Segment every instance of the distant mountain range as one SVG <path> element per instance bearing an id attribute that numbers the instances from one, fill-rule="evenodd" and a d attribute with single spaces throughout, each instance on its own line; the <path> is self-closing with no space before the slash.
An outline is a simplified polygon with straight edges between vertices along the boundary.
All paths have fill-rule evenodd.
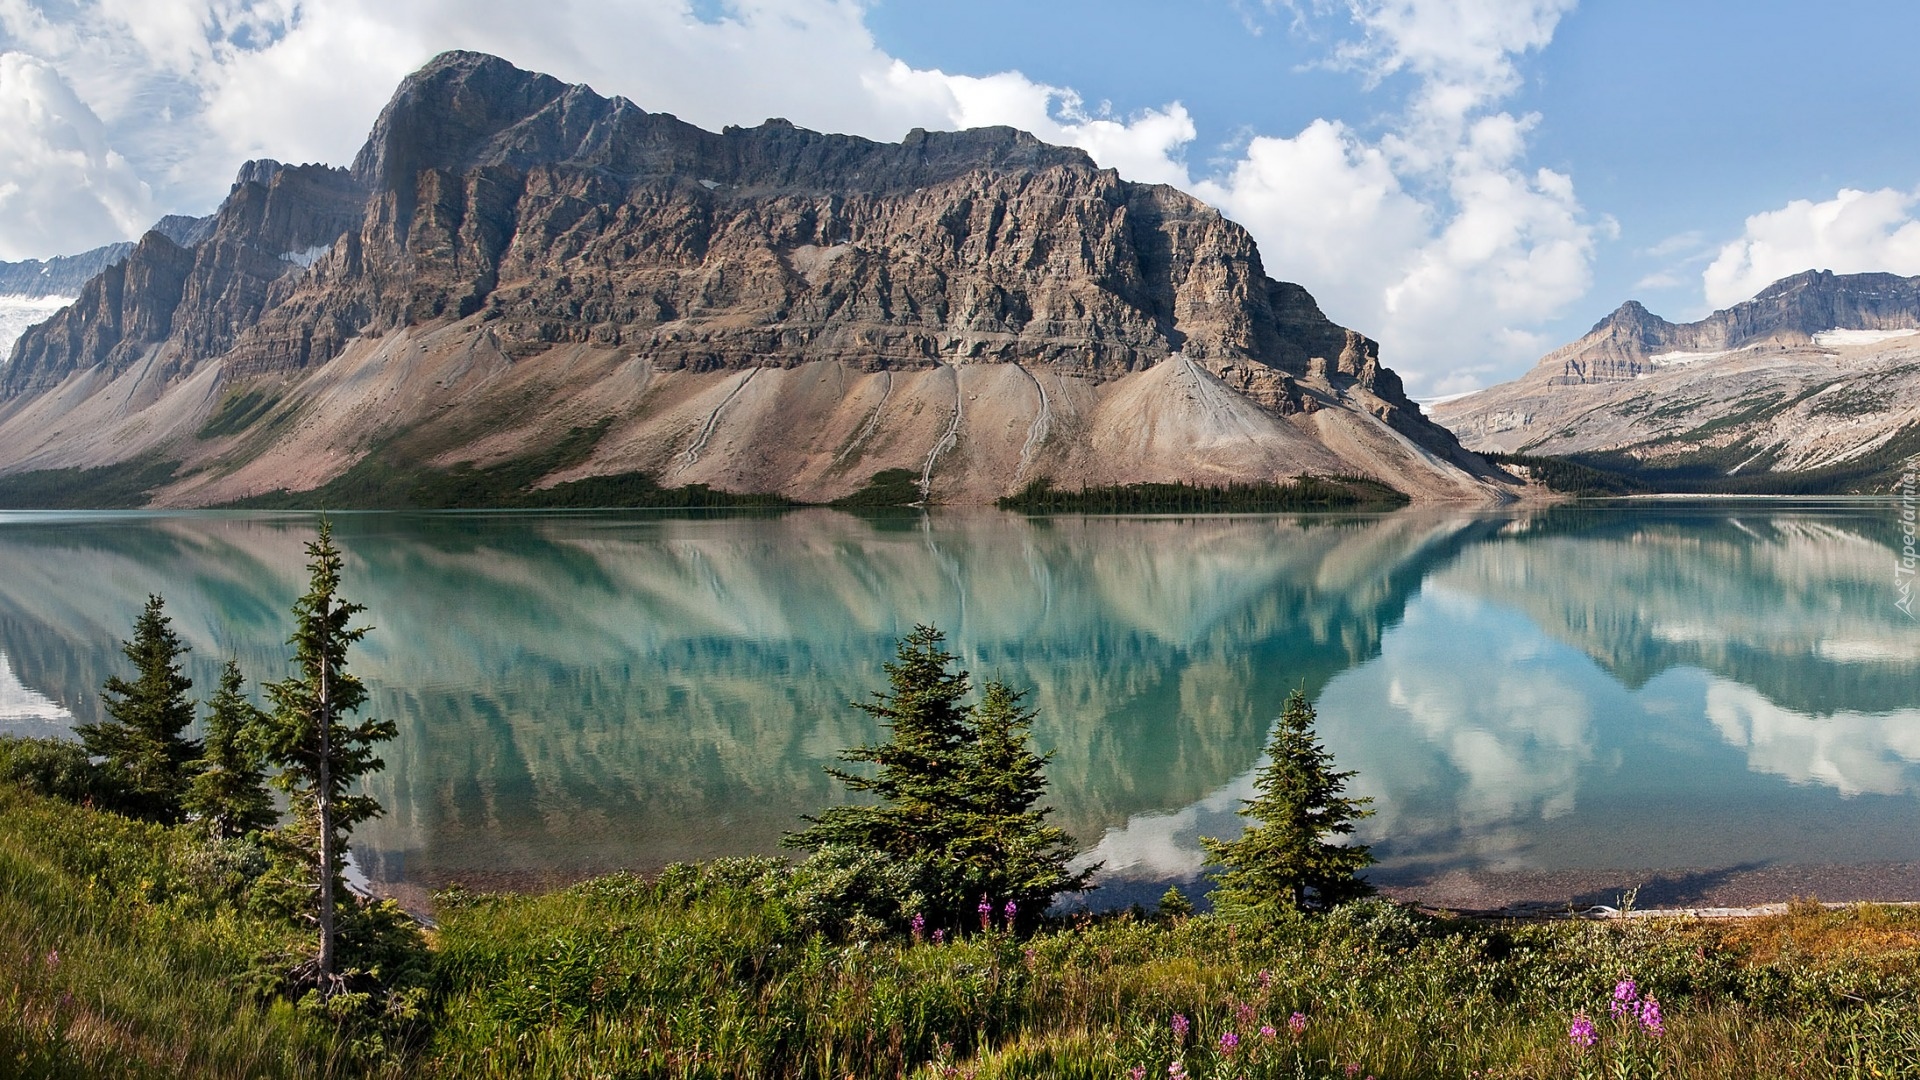
<path id="1" fill-rule="evenodd" d="M 714 134 L 477 53 L 447 53 L 403 82 L 350 169 L 250 162 L 203 234 L 153 233 L 85 284 L 75 305 L 22 335 L 0 377 L 0 474 L 92 486 L 123 501 L 202 506 L 289 491 L 332 505 L 407 501 L 409 491 L 544 487 L 594 478 L 829 500 L 859 491 L 878 474 L 908 475 L 931 500 L 981 503 L 1044 479 L 1060 487 L 1170 481 L 1217 483 L 1280 480 L 1303 474 L 1366 474 L 1418 498 L 1503 499 L 1514 485 L 1425 418 L 1367 337 L 1329 322 L 1303 287 L 1270 279 L 1247 232 L 1177 189 L 1128 183 L 1078 152 L 1006 128 L 914 133 L 896 144 L 805 131 L 780 120 Z"/>
<path id="2" fill-rule="evenodd" d="M 1433 406 L 1433 415 L 1476 451 L 1574 458 L 1662 489 L 1803 492 L 1883 491 L 1910 458 L 1920 453 L 1920 277 L 1810 271 L 1782 279 L 1749 300 L 1690 324 L 1671 324 L 1633 301 L 1624 304 L 1579 340 L 1548 354 L 1522 379 Z"/>
<path id="3" fill-rule="evenodd" d="M 47 260 L 0 261 L 0 297 L 46 298 L 51 297 L 76 297 L 84 285 L 109 267 L 123 262 L 134 250 L 134 242 L 123 242 L 102 246 L 73 256 L 56 256 Z M 196 218 L 169 214 L 151 228 L 178 245 L 191 247 L 205 237 L 212 227 L 213 217 Z"/>

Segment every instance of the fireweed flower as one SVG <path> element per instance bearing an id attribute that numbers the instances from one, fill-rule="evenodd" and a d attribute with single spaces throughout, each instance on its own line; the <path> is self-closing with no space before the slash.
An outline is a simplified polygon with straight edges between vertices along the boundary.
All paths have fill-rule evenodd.
<path id="1" fill-rule="evenodd" d="M 1223 1055 L 1230 1056 L 1237 1050 L 1240 1040 L 1236 1033 L 1230 1031 L 1222 1034 L 1220 1038 L 1220 1050 Z"/>
<path id="2" fill-rule="evenodd" d="M 932 940 L 935 945 L 944 944 L 945 937 L 945 933 L 944 929 L 937 929 L 933 931 Z"/>
<path id="3" fill-rule="evenodd" d="M 1272 1041 L 1277 1037 L 1277 1031 L 1271 1024 L 1266 1025 L 1262 1025 L 1259 1032 L 1263 1040 Z"/>
<path id="4" fill-rule="evenodd" d="M 1184 1042 L 1189 1030 L 1190 1025 L 1188 1020 L 1183 1014 L 1175 1013 L 1171 1021 L 1171 1029 L 1177 1042 Z"/>
<path id="5" fill-rule="evenodd" d="M 1184 1065 L 1181 1061 L 1176 1060 L 1169 1066 L 1168 1073 L 1170 1080 L 1188 1080 L 1188 1075 L 1185 1070 Z"/>
<path id="6" fill-rule="evenodd" d="M 1624 978 L 1616 985 L 1610 1007 L 1611 1015 L 1617 1017 L 1634 1012 L 1639 999 L 1639 992 L 1636 982 L 1631 978 Z"/>
<path id="7" fill-rule="evenodd" d="M 1237 1023 L 1242 1026 L 1251 1026 L 1255 1017 L 1255 1009 L 1250 1005 L 1243 1003 L 1234 1003 L 1233 1008 Z"/>
<path id="8" fill-rule="evenodd" d="M 976 909 L 981 921 L 981 927 L 983 931 L 990 929 L 991 918 L 993 909 L 991 902 L 983 895 Z"/>
<path id="9" fill-rule="evenodd" d="M 1660 1006 L 1656 998 L 1649 995 L 1640 1004 L 1638 1012 L 1639 1022 L 1650 1035 L 1658 1037 L 1664 1034 L 1663 1019 Z"/>
<path id="10" fill-rule="evenodd" d="M 925 926 L 924 916 L 917 912 L 912 918 L 910 926 L 913 939 L 917 943 L 921 940 Z"/>
<path id="11" fill-rule="evenodd" d="M 1591 1020 L 1581 1011 L 1575 1015 L 1569 1029 L 1569 1041 L 1572 1046 L 1584 1049 L 1594 1046 L 1598 1041 L 1598 1035 Z"/>
<path id="12" fill-rule="evenodd" d="M 1147 1069 L 1145 1065 L 1137 1065 L 1127 1071 L 1127 1080 L 1145 1080 Z"/>
<path id="13" fill-rule="evenodd" d="M 1258 986 L 1262 991 L 1270 988 L 1273 977 L 1271 971 L 1264 969 L 1258 972 L 1256 980 Z"/>
<path id="14" fill-rule="evenodd" d="M 1297 1037 L 1303 1034 L 1307 1025 L 1307 1018 L 1303 1013 L 1295 1011 L 1288 1019 L 1288 1027 L 1291 1033 Z"/>
<path id="15" fill-rule="evenodd" d="M 1004 919 L 1010 925 L 1014 922 L 1017 911 L 1017 906 L 1016 902 L 1012 900 L 1008 900 L 1005 904 L 1003 910 Z"/>

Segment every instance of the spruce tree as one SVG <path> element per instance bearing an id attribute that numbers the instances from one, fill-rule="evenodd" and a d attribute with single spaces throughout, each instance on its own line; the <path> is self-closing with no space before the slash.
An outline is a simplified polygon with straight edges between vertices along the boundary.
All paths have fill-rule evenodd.
<path id="1" fill-rule="evenodd" d="M 970 677 L 945 650 L 943 634 L 923 625 L 898 644 L 895 661 L 884 664 L 891 688 L 856 706 L 876 718 L 890 731 L 888 741 L 844 750 L 842 760 L 878 765 L 871 778 L 832 767 L 828 771 L 854 792 L 874 796 L 878 804 L 833 807 L 807 819 L 811 825 L 784 838 L 787 845 L 817 851 L 833 847 L 883 856 L 908 870 L 902 877 L 918 882 L 919 897 L 895 896 L 895 901 L 925 905 L 920 913 L 941 925 L 960 925 L 984 896 L 1000 914 L 1009 900 L 1030 917 L 1039 915 L 1058 892 L 1084 888 L 1091 871 L 1067 872 L 1075 847 L 1064 831 L 1045 823 L 1051 808 L 1034 808 L 1044 794 L 1046 757 L 1030 751 L 1027 730 L 1034 713 L 1021 707 L 1021 695 L 990 681 L 980 703 L 968 709 L 960 703 L 969 691 Z"/>
<path id="2" fill-rule="evenodd" d="M 1017 900 L 1019 911 L 1038 916 L 1059 892 L 1087 889 L 1092 869 L 1071 873 L 1066 867 L 1077 851 L 1071 836 L 1046 821 L 1053 808 L 1036 805 L 1046 793 L 1045 767 L 1052 754 L 1036 754 L 1030 747 L 1030 725 L 1037 712 L 1021 707 L 1024 694 L 992 679 L 984 684 L 981 701 L 970 710 L 959 790 L 965 809 L 956 825 L 960 833 L 947 843 L 948 861 L 957 865 L 964 896 L 983 895 L 1000 901 Z"/>
<path id="3" fill-rule="evenodd" d="M 295 602 L 294 675 L 265 687 L 273 709 L 260 727 L 266 761 L 281 769 L 274 782 L 287 792 L 295 821 L 283 834 L 304 865 L 313 897 L 313 917 L 318 929 L 318 950 L 311 966 L 312 979 L 324 998 L 338 989 L 337 928 L 342 906 L 347 900 L 342 871 L 352 827 L 383 812 L 376 799 L 350 791 L 364 774 L 384 767 L 374 747 L 397 734 L 393 722 L 367 719 L 351 724 L 344 719 L 365 704 L 366 692 L 362 682 L 346 670 L 347 647 L 361 640 L 370 628 L 350 625 L 365 607 L 339 598 L 341 553 L 333 543 L 330 523 L 322 519 L 317 540 L 306 545 L 310 575 L 309 591 Z"/>
<path id="4" fill-rule="evenodd" d="M 150 594 L 143 613 L 135 619 L 133 639 L 123 642 L 123 651 L 138 672 L 132 682 L 114 675 L 102 687 L 107 720 L 77 726 L 75 731 L 88 755 L 99 758 L 110 785 L 120 790 L 121 808 L 134 816 L 164 823 L 177 823 L 183 816 L 183 800 L 201 747 L 182 735 L 194 718 L 194 706 L 185 694 L 194 684 L 183 673 L 180 660 L 190 649 L 174 632 L 160 596 Z"/>
<path id="5" fill-rule="evenodd" d="M 883 665 L 891 690 L 874 692 L 870 702 L 853 702 L 854 707 L 876 718 L 890 732 L 887 742 L 853 747 L 840 753 L 842 761 L 878 765 L 872 778 L 829 766 L 828 772 L 855 793 L 875 796 L 879 804 L 830 807 L 817 816 L 805 818 L 811 825 L 784 838 L 787 845 L 807 849 L 838 845 L 901 857 L 922 857 L 939 850 L 953 833 L 953 817 L 964 805 L 957 783 L 963 775 L 968 728 L 966 709 L 959 703 L 969 690 L 969 673 L 951 670 L 955 657 L 943 650 L 944 634 L 929 626 L 919 626 L 896 646 L 896 660 Z"/>
<path id="6" fill-rule="evenodd" d="M 1371 815 L 1370 799 L 1346 798 L 1345 785 L 1355 773 L 1333 769 L 1333 756 L 1319 743 L 1315 729 L 1316 714 L 1301 689 L 1291 693 L 1267 748 L 1268 762 L 1254 781 L 1258 795 L 1237 812 L 1251 821 L 1241 836 L 1230 843 L 1206 836 L 1201 839 L 1210 861 L 1218 866 L 1211 898 L 1218 911 L 1257 915 L 1316 907 L 1325 908 L 1372 892 L 1371 886 L 1355 875 L 1374 861 L 1367 845 L 1333 843 L 1331 839 L 1353 834 L 1355 822 Z"/>
<path id="7" fill-rule="evenodd" d="M 203 758 L 186 795 L 185 806 L 215 838 L 228 839 L 271 828 L 278 818 L 266 781 L 259 741 L 267 717 L 242 694 L 242 677 L 236 661 L 227 661 L 216 694 L 209 700 Z"/>

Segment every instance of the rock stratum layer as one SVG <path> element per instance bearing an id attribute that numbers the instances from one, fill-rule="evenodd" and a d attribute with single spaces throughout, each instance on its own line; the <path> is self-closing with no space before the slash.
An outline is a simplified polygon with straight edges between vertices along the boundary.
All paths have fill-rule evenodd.
<path id="1" fill-rule="evenodd" d="M 524 460 L 586 430 L 591 448 L 535 483 L 621 473 L 820 501 L 846 495 L 883 469 L 912 469 L 935 501 L 984 502 L 1044 476 L 1057 484 L 1277 480 L 1303 474 L 1368 474 L 1419 498 L 1502 498 L 1511 485 L 1421 415 L 1367 337 L 1329 322 L 1302 287 L 1269 279 L 1247 232 L 1176 189 L 1127 183 L 1086 156 L 1005 128 L 911 135 L 896 145 L 810 132 L 781 121 L 711 133 L 480 54 L 446 53 L 403 83 L 350 169 L 249 162 L 202 237 L 153 234 L 85 285 L 76 304 L 22 336 L 0 378 L 0 471 L 17 472 L 152 460 L 181 463 L 155 502 L 196 506 L 324 484 L 372 453 L 388 464 L 444 469 Z"/>
<path id="2" fill-rule="evenodd" d="M 1810 271 L 1780 280 L 1749 300 L 1690 324 L 1673 324 L 1629 301 L 1579 340 L 1549 354 L 1522 379 L 1434 406 L 1434 416 L 1475 450 L 1557 456 L 1603 454 L 1646 467 L 1725 477 L 1766 473 L 1847 473 L 1846 489 L 1870 489 L 1920 448 L 1920 277 Z"/>

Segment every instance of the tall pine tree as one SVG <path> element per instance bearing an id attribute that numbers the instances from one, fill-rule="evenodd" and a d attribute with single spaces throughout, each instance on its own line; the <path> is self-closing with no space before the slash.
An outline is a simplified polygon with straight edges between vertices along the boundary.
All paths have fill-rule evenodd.
<path id="1" fill-rule="evenodd" d="M 1355 773 L 1333 769 L 1333 756 L 1320 744 L 1315 729 L 1316 714 L 1301 689 L 1290 694 L 1267 748 L 1268 762 L 1254 781 L 1258 794 L 1237 812 L 1251 821 L 1239 839 L 1228 842 L 1205 836 L 1201 839 L 1210 861 L 1218 866 L 1211 898 L 1217 910 L 1258 916 L 1311 907 L 1326 907 L 1373 892 L 1371 886 L 1355 875 L 1374 861 L 1367 845 L 1332 843 L 1332 839 L 1352 835 L 1356 821 L 1371 815 L 1370 799 L 1346 798 L 1345 785 Z"/>
<path id="2" fill-rule="evenodd" d="M 829 807 L 784 842 L 815 851 L 832 846 L 881 855 L 911 867 L 929 916 L 938 924 L 958 925 L 984 895 L 999 912 L 1009 899 L 1032 917 L 1044 909 L 1058 892 L 1084 887 L 1090 871 L 1074 874 L 1065 869 L 1075 850 L 1065 832 L 1044 822 L 1051 810 L 1034 806 L 1044 793 L 1046 758 L 1029 750 L 1027 728 L 1034 714 L 1020 707 L 1021 696 L 999 683 L 988 682 L 982 702 L 970 708 L 961 704 L 970 687 L 970 674 L 957 668 L 939 630 L 921 625 L 898 644 L 895 660 L 884 665 L 890 688 L 855 706 L 878 719 L 889 731 L 888 741 L 844 750 L 842 760 L 876 764 L 872 777 L 833 768 L 827 770 L 854 792 L 875 797 L 878 804 Z"/>
<path id="3" fill-rule="evenodd" d="M 114 675 L 102 687 L 107 720 L 76 726 L 76 733 L 88 755 L 101 758 L 110 785 L 120 791 L 120 807 L 134 816 L 165 823 L 176 823 L 183 817 L 183 800 L 201 747 L 182 735 L 195 716 L 193 705 L 186 695 L 194 683 L 183 674 L 181 659 L 190 649 L 174 632 L 160 596 L 151 594 L 142 613 L 135 621 L 133 639 L 123 642 L 123 651 L 138 673 L 132 681 Z"/>
<path id="4" fill-rule="evenodd" d="M 869 777 L 830 767 L 828 772 L 855 793 L 876 796 L 879 804 L 828 807 L 806 828 L 785 838 L 789 846 L 812 849 L 835 844 L 901 857 L 923 857 L 941 848 L 953 833 L 954 815 L 964 806 L 958 783 L 963 773 L 968 730 L 966 709 L 960 703 L 970 688 L 968 672 L 950 670 L 956 658 L 944 650 L 944 634 L 930 626 L 919 626 L 896 646 L 896 659 L 883 665 L 891 690 L 874 692 L 872 701 L 852 704 L 879 721 L 890 733 L 887 742 L 857 746 L 841 752 L 841 760 L 876 764 L 875 776 Z"/>
<path id="5" fill-rule="evenodd" d="M 384 766 L 374 747 L 397 734 L 393 722 L 367 719 L 352 724 L 344 718 L 358 711 L 367 697 L 362 682 L 346 670 L 347 647 L 362 640 L 370 628 L 350 625 L 365 607 L 339 598 L 341 554 L 333 542 L 330 523 L 323 519 L 317 539 L 308 545 L 310 590 L 295 602 L 294 675 L 265 687 L 273 709 L 260 728 L 266 760 L 281 769 L 274 782 L 287 792 L 295 819 L 286 836 L 304 864 L 313 896 L 313 917 L 318 929 L 318 949 L 311 966 L 312 980 L 324 998 L 340 987 L 337 932 L 342 905 L 349 902 L 342 873 L 352 827 L 381 814 L 383 808 L 369 795 L 350 793 L 362 775 Z"/>
<path id="6" fill-rule="evenodd" d="M 1053 754 L 1037 754 L 1030 748 L 1030 726 L 1037 713 L 1021 706 L 1025 695 L 991 679 L 984 684 L 981 699 L 968 713 L 968 734 L 959 786 L 964 809 L 957 822 L 958 834 L 946 843 L 949 860 L 960 868 L 964 894 L 1018 902 L 1018 911 L 1037 917 L 1060 892 L 1087 889 L 1093 868 L 1071 873 L 1066 867 L 1077 851 L 1067 832 L 1046 822 L 1053 808 L 1037 805 L 1047 789 L 1044 771 Z"/>
<path id="7" fill-rule="evenodd" d="M 237 662 L 229 660 L 224 667 L 217 692 L 209 701 L 203 757 L 185 798 L 185 806 L 215 838 L 228 839 L 266 830 L 277 822 L 277 813 L 267 787 L 259 741 L 267 717 L 242 694 L 242 678 Z"/>

